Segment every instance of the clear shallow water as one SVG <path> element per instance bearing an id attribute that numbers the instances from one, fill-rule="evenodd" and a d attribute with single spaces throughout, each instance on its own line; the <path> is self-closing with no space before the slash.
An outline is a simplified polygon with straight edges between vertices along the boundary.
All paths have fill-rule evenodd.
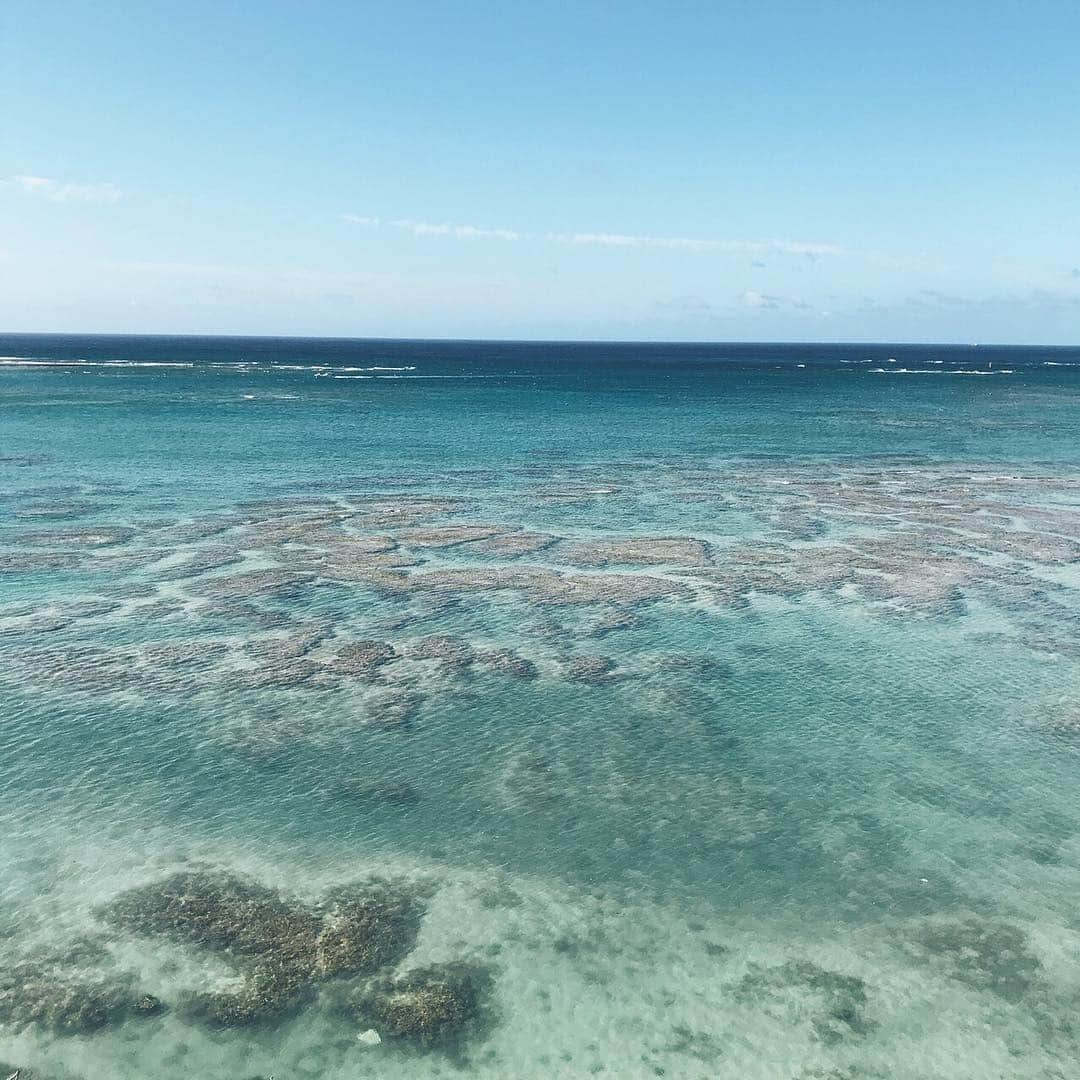
<path id="1" fill-rule="evenodd" d="M 44 1077 L 302 1076 L 1074 1077 L 1077 1051 L 1080 690 L 1080 351 L 840 346 L 626 346 L 7 336 L 0 339 L 0 668 L 3 884 L 0 1057 Z M 332 973 L 298 960 L 268 992 L 250 940 L 273 922 L 266 898 L 228 909 L 229 933 L 193 929 L 190 904 L 210 905 L 224 874 L 278 891 L 295 921 L 342 926 L 334 888 L 379 876 L 417 916 L 383 960 Z M 436 971 L 458 1000 L 422 1039 L 395 1029 L 384 999 L 409 997 L 408 973 Z M 255 986 L 263 1011 L 213 1024 L 196 996 Z M 183 870 L 188 907 L 163 928 L 161 885 Z M 356 1041 L 370 1027 L 384 1035 L 374 1048 Z"/>

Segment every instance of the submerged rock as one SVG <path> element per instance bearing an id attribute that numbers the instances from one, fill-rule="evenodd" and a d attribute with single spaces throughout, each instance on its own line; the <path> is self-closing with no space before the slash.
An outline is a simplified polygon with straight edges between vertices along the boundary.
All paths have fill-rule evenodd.
<path id="1" fill-rule="evenodd" d="M 267 596 L 271 597 L 292 596 L 315 583 L 315 574 L 282 569 L 264 569 L 202 579 L 192 585 L 192 590 L 203 596 L 218 600 L 227 600 Z"/>
<path id="2" fill-rule="evenodd" d="M 329 637 L 332 632 L 332 625 L 318 623 L 314 625 L 299 625 L 284 635 L 251 639 L 244 644 L 244 651 L 259 662 L 269 664 L 284 660 L 293 660 L 307 655 Z"/>
<path id="3" fill-rule="evenodd" d="M 295 1015 L 312 999 L 314 992 L 309 980 L 305 979 L 302 973 L 287 967 L 275 970 L 268 967 L 260 967 L 251 973 L 239 991 L 204 993 L 190 996 L 185 1003 L 185 1012 L 188 1017 L 213 1027 L 235 1027 L 279 1023 Z"/>
<path id="4" fill-rule="evenodd" d="M 149 643 L 143 647 L 142 655 L 144 662 L 153 668 L 176 669 L 200 669 L 212 667 L 229 653 L 227 643 L 211 640 L 166 640 Z"/>
<path id="5" fill-rule="evenodd" d="M 324 899 L 324 925 L 315 946 L 314 969 L 321 977 L 364 974 L 397 964 L 407 956 L 415 944 L 424 910 L 423 893 L 417 890 L 406 890 L 398 883 L 375 881 L 334 889 Z"/>
<path id="6" fill-rule="evenodd" d="M 497 527 L 472 524 L 448 524 L 446 525 L 412 529 L 398 533 L 398 539 L 404 544 L 411 547 L 422 547 L 439 548 L 471 543 L 475 541 L 490 540 L 498 535 L 501 530 Z"/>
<path id="7" fill-rule="evenodd" d="M 528 679 L 536 678 L 538 674 L 536 666 L 533 662 L 520 656 L 516 653 L 509 649 L 494 649 L 480 652 L 476 654 L 475 661 L 477 665 L 486 669 L 517 678 Z"/>
<path id="8" fill-rule="evenodd" d="M 128 890 L 99 911 L 103 918 L 112 924 L 144 936 L 158 936 L 240 960 L 275 958 L 279 963 L 302 964 L 306 958 L 310 962 L 321 925 L 320 917 L 298 905 L 287 904 L 277 891 L 257 883 L 219 871 L 183 871 L 159 882 Z"/>
<path id="9" fill-rule="evenodd" d="M 370 1023 L 384 1040 L 398 1040 L 425 1048 L 460 1049 L 470 1036 L 484 1034 L 487 1017 L 487 1001 L 493 981 L 489 968 L 465 963 L 450 963 L 414 970 L 399 977 L 374 980 L 348 1001 L 348 1010 L 361 1022 Z"/>
<path id="10" fill-rule="evenodd" d="M 710 562 L 708 545 L 697 539 L 682 537 L 629 537 L 614 539 L 597 539 L 563 542 L 556 552 L 562 560 L 578 565 L 602 567 L 613 564 L 707 566 Z"/>
<path id="11" fill-rule="evenodd" d="M 1059 702 L 1044 709 L 1042 715 L 1039 719 L 1039 727 L 1049 734 L 1066 740 L 1080 740 L 1080 701 L 1072 700 L 1065 702 Z"/>
<path id="12" fill-rule="evenodd" d="M 504 590 L 518 591 L 534 603 L 544 606 L 557 606 L 593 603 L 634 604 L 669 598 L 688 598 L 693 595 L 683 583 L 639 573 L 566 573 L 546 567 L 522 565 L 469 569 L 450 567 L 418 571 L 396 579 L 385 579 L 380 583 L 384 588 L 407 592 L 430 590 L 452 592 L 480 592 Z"/>
<path id="13" fill-rule="evenodd" d="M 302 656 L 293 658 L 280 658 L 275 661 L 265 661 L 255 668 L 239 671 L 228 676 L 234 686 L 250 689 L 287 689 L 303 686 L 324 673 L 324 667 Z"/>
<path id="14" fill-rule="evenodd" d="M 612 633 L 637 628 L 641 622 L 640 616 L 629 610 L 617 610 L 606 614 L 586 625 L 581 631 L 584 635 L 596 638 L 605 637 Z"/>
<path id="15" fill-rule="evenodd" d="M 128 527 L 104 525 L 100 526 L 77 526 L 48 529 L 22 530 L 17 534 L 21 544 L 48 547 L 104 547 L 126 543 L 137 535 L 136 530 Z"/>
<path id="16" fill-rule="evenodd" d="M 30 520 L 56 521 L 71 520 L 104 510 L 106 508 L 90 504 L 82 503 L 37 504 L 21 507 L 14 512 L 15 518 Z"/>
<path id="17" fill-rule="evenodd" d="M 60 1035 L 86 1035 L 133 1018 L 153 1017 L 164 1010 L 163 1002 L 151 995 L 135 992 L 129 979 L 116 976 L 91 976 L 81 971 L 55 964 L 24 961 L 5 967 L 0 976 L 0 1022 L 18 1030 L 35 1024 Z"/>
<path id="18" fill-rule="evenodd" d="M 132 669 L 134 657 L 125 651 L 101 648 L 90 645 L 74 644 L 45 648 L 37 648 L 8 652 L 8 662 L 17 666 L 27 679 L 55 683 L 83 693 L 108 692 L 127 689 L 137 685 L 140 680 Z"/>
<path id="19" fill-rule="evenodd" d="M 514 558 L 543 550 L 554 544 L 558 538 L 553 535 L 524 531 L 493 536 L 489 539 L 471 542 L 465 550 L 470 555 L 480 555 L 493 558 Z"/>
<path id="20" fill-rule="evenodd" d="M 735 995 L 742 1000 L 760 1003 L 766 1010 L 782 1019 L 798 1018 L 808 1022 L 815 1036 L 825 1043 L 832 1044 L 849 1037 L 864 1035 L 875 1025 L 865 1016 L 868 999 L 865 981 L 858 977 L 829 970 L 807 960 L 794 960 L 775 967 L 761 968 L 754 965 L 734 988 Z"/>
<path id="21" fill-rule="evenodd" d="M 989 991 L 1007 1000 L 1014 1001 L 1024 996 L 1040 973 L 1041 963 L 1028 949 L 1028 936 L 1019 928 L 1007 922 L 970 919 L 939 923 L 923 927 L 916 937 L 917 946 L 928 957 L 944 963 L 951 977 L 976 989 Z"/>
<path id="22" fill-rule="evenodd" d="M 85 562 L 84 556 L 78 554 L 42 553 L 19 551 L 0 551 L 0 573 L 31 573 L 43 570 L 58 570 L 73 569 L 83 566 Z"/>
<path id="23" fill-rule="evenodd" d="M 439 660 L 451 668 L 463 669 L 468 667 L 475 659 L 474 651 L 468 641 L 448 635 L 432 635 L 409 644 L 408 653 L 410 657 L 418 659 L 434 659 Z"/>
<path id="24" fill-rule="evenodd" d="M 238 989 L 189 996 L 184 1009 L 191 1018 L 217 1027 L 281 1022 L 299 1011 L 313 998 L 317 983 L 338 976 L 370 975 L 400 962 L 413 949 L 424 910 L 424 891 L 388 881 L 370 881 L 333 889 L 314 907 L 283 899 L 275 889 L 216 870 L 184 871 L 159 882 L 128 890 L 98 912 L 107 922 L 141 936 L 158 937 L 217 956 L 236 969 L 244 980 Z M 143 1015 L 151 1003 L 144 996 L 129 1005 Z"/>
<path id="25" fill-rule="evenodd" d="M 496 789 L 501 801 L 511 808 L 533 811 L 546 806 L 553 806 L 563 797 L 566 787 L 566 778 L 561 770 L 543 753 L 531 749 L 511 754 L 495 778 Z"/>
<path id="26" fill-rule="evenodd" d="M 238 563 L 242 560 L 242 555 L 237 549 L 226 546 L 213 546 L 198 549 L 188 554 L 184 561 L 168 566 L 156 571 L 155 576 L 159 581 L 178 581 L 199 576 L 208 572 Z"/>
<path id="27" fill-rule="evenodd" d="M 601 683 L 609 680 L 615 671 L 617 665 L 610 658 L 598 655 L 580 655 L 568 659 L 563 666 L 563 671 L 567 678 L 580 682 L 591 683 Z"/>
<path id="28" fill-rule="evenodd" d="M 395 648 L 389 643 L 376 640 L 357 640 L 342 647 L 327 666 L 335 673 L 366 679 L 375 678 L 380 667 L 394 659 L 397 655 Z"/>
<path id="29" fill-rule="evenodd" d="M 71 600 L 59 605 L 58 610 L 66 617 L 82 620 L 96 619 L 115 613 L 121 609 L 123 605 L 119 601 L 107 599 L 103 597 L 87 597 L 79 600 Z"/>
<path id="30" fill-rule="evenodd" d="M 382 691 L 377 691 L 365 698 L 363 712 L 356 718 L 361 725 L 376 730 L 383 731 L 406 730 L 410 728 L 414 717 L 424 699 L 422 695 L 403 689 L 395 687 Z"/>

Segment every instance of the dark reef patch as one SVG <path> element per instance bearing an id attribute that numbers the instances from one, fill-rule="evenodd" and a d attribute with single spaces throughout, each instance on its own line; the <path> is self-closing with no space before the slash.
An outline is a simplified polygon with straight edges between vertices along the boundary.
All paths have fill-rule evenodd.
<path id="1" fill-rule="evenodd" d="M 1028 936 L 1018 927 L 1004 921 L 969 919 L 932 923 L 921 928 L 915 938 L 916 949 L 926 958 L 944 965 L 950 977 L 975 989 L 990 992 L 1009 1001 L 1016 1001 L 1025 996 L 1038 978 L 1041 970 L 1041 963 L 1029 950 Z"/>
<path id="2" fill-rule="evenodd" d="M 318 983 L 337 977 L 369 975 L 401 962 L 413 948 L 425 908 L 427 889 L 378 879 L 333 889 L 312 906 L 283 898 L 279 892 L 254 881 L 215 869 L 183 871 L 165 879 L 126 891 L 98 911 L 109 925 L 143 937 L 164 939 L 214 956 L 230 965 L 244 979 L 238 990 L 189 995 L 185 1003 L 186 1016 L 218 1027 L 282 1022 L 313 1000 Z"/>
<path id="3" fill-rule="evenodd" d="M 69 958 L 57 953 L 40 957 L 24 957 L 5 964 L 0 971 L 0 1022 L 16 1030 L 36 1025 L 61 1036 L 87 1035 L 132 1019 L 142 1019 L 160 1015 L 166 1008 L 159 999 L 140 990 L 132 977 L 111 972 L 106 973 L 84 966 L 88 952 L 77 944 Z M 92 958 L 98 965 L 102 958 L 96 954 Z"/>
<path id="4" fill-rule="evenodd" d="M 799 959 L 778 966 L 763 968 L 755 966 L 734 986 L 734 996 L 739 1000 L 760 1004 L 765 1011 L 779 1019 L 789 1020 L 794 1019 L 808 1023 L 813 1034 L 824 1043 L 833 1044 L 852 1037 L 866 1034 L 875 1026 L 866 1016 L 868 998 L 865 982 L 859 977 L 828 970 L 808 960 Z"/>
<path id="5" fill-rule="evenodd" d="M 383 1038 L 423 1048 L 460 1052 L 470 1038 L 484 1035 L 491 1022 L 489 1000 L 494 979 L 489 968 L 469 963 L 449 963 L 414 970 L 398 977 L 374 979 L 347 1000 L 346 1012 L 361 1024 L 373 1026 Z"/>

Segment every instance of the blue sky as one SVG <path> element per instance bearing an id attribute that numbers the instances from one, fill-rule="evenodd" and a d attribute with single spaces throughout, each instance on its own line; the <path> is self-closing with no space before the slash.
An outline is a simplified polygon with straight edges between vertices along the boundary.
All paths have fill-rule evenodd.
<path id="1" fill-rule="evenodd" d="M 433 337 L 1080 342 L 1080 6 L 1075 3 L 768 2 L 748 3 L 329 3 L 4 0 L 0 19 L 0 330 L 215 332 Z"/>

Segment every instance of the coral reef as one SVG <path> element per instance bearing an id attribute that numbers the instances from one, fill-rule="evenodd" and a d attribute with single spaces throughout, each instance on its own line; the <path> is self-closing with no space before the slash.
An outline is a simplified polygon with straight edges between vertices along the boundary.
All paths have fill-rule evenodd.
<path id="1" fill-rule="evenodd" d="M 98 912 L 107 923 L 137 935 L 168 940 L 218 957 L 233 966 L 242 978 L 240 989 L 190 995 L 184 1009 L 193 1018 L 212 1025 L 231 1026 L 278 1022 L 292 1015 L 313 998 L 317 984 L 329 978 L 370 974 L 400 962 L 414 946 L 424 908 L 425 890 L 389 881 L 370 881 L 333 889 L 313 907 L 285 899 L 274 889 L 222 871 L 208 869 L 180 872 L 164 880 L 126 891 Z"/>
<path id="2" fill-rule="evenodd" d="M 164 1011 L 164 1004 L 154 996 L 140 991 L 131 978 L 111 972 L 105 973 L 95 969 L 102 957 L 94 950 L 89 950 L 95 967 L 85 967 L 88 950 L 76 942 L 68 955 L 58 952 L 39 957 L 17 958 L 0 968 L 0 1021 L 16 1030 L 35 1024 L 59 1035 L 86 1035 L 133 1018 L 153 1017 Z"/>
<path id="3" fill-rule="evenodd" d="M 861 978 L 828 970 L 808 960 L 798 959 L 773 967 L 763 968 L 752 965 L 750 970 L 736 985 L 733 992 L 737 999 L 759 1004 L 780 1019 L 808 1021 L 813 1034 L 825 1044 L 833 1044 L 847 1038 L 866 1034 L 874 1026 L 865 1014 L 868 1001 L 865 983 Z"/>
<path id="4" fill-rule="evenodd" d="M 69 546 L 97 548 L 123 544 L 133 539 L 137 534 L 135 529 L 119 526 L 82 526 L 60 527 L 49 529 L 23 529 L 18 531 L 18 543 L 26 545 L 52 547 L 64 547 Z"/>
<path id="5" fill-rule="evenodd" d="M 661 537 L 629 537 L 613 539 L 594 539 L 565 542 L 559 545 L 556 554 L 559 559 L 576 565 L 602 567 L 614 564 L 663 565 L 694 567 L 710 565 L 708 545 L 698 539 Z"/>
<path id="6" fill-rule="evenodd" d="M 601 683 L 611 680 L 616 670 L 616 665 L 614 661 L 607 657 L 596 655 L 579 655 L 567 659 L 561 667 L 566 677 L 577 682 L 592 683 Z"/>
<path id="7" fill-rule="evenodd" d="M 418 659 L 436 659 L 453 669 L 463 670 L 469 667 L 476 657 L 471 646 L 467 641 L 450 635 L 433 635 L 411 643 L 408 648 L 408 656 Z"/>
<path id="8" fill-rule="evenodd" d="M 944 965 L 950 977 L 975 989 L 988 991 L 1010 1001 L 1019 1000 L 1030 990 L 1040 974 L 1041 962 L 1029 951 L 1027 935 L 1019 928 L 1007 922 L 970 918 L 962 920 L 930 923 L 921 928 L 915 939 L 916 948 L 927 958 Z"/>
<path id="9" fill-rule="evenodd" d="M 537 677 L 538 673 L 536 666 L 533 662 L 520 656 L 510 649 L 493 649 L 480 651 L 475 654 L 475 664 L 482 668 L 521 679 L 532 679 Z"/>
<path id="10" fill-rule="evenodd" d="M 328 669 L 335 673 L 370 680 L 378 677 L 378 669 L 395 658 L 397 653 L 394 647 L 386 642 L 374 640 L 359 640 L 348 643 L 341 648 L 327 665 Z"/>
<path id="11" fill-rule="evenodd" d="M 493 981 L 490 969 L 474 964 L 450 963 L 413 970 L 400 976 L 373 980 L 348 1000 L 347 1009 L 359 1022 L 375 1028 L 383 1039 L 398 1040 L 425 1048 L 459 1051 L 471 1036 L 481 1034 L 489 1021 L 487 1001 Z"/>

